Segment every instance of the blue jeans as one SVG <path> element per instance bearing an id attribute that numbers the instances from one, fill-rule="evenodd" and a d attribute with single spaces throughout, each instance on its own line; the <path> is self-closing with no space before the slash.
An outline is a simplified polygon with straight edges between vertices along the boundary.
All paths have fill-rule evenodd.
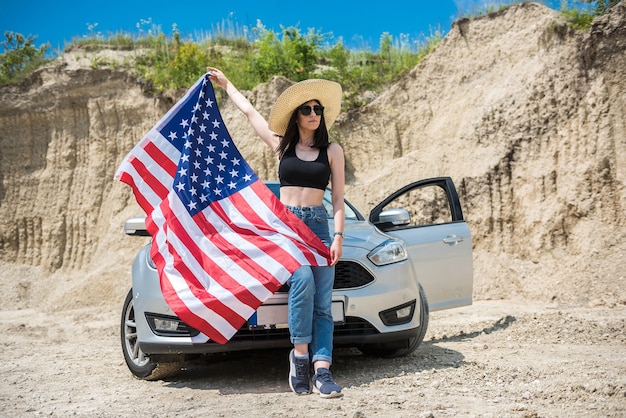
<path id="1" fill-rule="evenodd" d="M 334 266 L 301 266 L 287 282 L 290 287 L 288 303 L 288 320 L 292 344 L 308 344 L 312 362 L 321 361 L 332 362 L 333 337 L 334 325 L 332 314 L 332 294 L 335 270 Z M 286 206 L 297 216 L 329 247 L 331 243 L 328 224 L 327 213 L 323 206 L 301 207 Z"/>

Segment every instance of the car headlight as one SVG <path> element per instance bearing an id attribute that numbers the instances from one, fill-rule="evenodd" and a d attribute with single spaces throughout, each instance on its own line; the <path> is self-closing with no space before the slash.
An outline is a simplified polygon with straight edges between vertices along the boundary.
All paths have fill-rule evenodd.
<path id="1" fill-rule="evenodd" d="M 406 247 L 402 241 L 394 240 L 389 240 L 384 242 L 369 253 L 368 257 L 376 266 L 381 266 L 406 260 L 408 257 Z"/>

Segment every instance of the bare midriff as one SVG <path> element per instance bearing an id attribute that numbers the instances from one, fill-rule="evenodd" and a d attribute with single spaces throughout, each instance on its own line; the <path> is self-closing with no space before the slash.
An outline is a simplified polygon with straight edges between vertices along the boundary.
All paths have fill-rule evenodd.
<path id="1" fill-rule="evenodd" d="M 307 187 L 293 186 L 284 186 L 280 188 L 280 199 L 282 203 L 288 206 L 304 207 L 309 206 L 318 206 L 322 205 L 324 193 L 324 190 Z"/>

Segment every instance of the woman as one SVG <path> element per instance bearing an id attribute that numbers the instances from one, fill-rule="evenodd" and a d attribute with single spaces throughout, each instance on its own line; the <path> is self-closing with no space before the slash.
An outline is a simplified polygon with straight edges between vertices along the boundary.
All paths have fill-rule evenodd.
<path id="1" fill-rule="evenodd" d="M 276 154 L 279 161 L 280 199 L 282 203 L 307 224 L 330 249 L 330 265 L 321 267 L 304 266 L 297 270 L 289 280 L 289 325 L 291 340 L 294 346 L 289 355 L 290 370 L 289 385 L 296 394 L 307 394 L 311 392 L 310 361 L 314 367 L 313 389 L 325 398 L 342 397 L 341 387 L 336 384 L 329 369 L 332 362 L 333 334 L 334 326 L 331 309 L 335 266 L 342 254 L 342 247 L 344 224 L 344 185 L 345 181 L 344 156 L 341 146 L 335 143 L 329 143 L 328 132 L 340 111 L 342 90 L 338 83 L 319 79 L 306 80 L 292 85 L 280 95 L 271 111 L 268 123 L 252 105 L 217 68 L 208 67 L 210 80 L 224 89 L 235 104 L 247 117 L 253 128 L 260 137 Z M 325 188 L 331 183 L 335 234 L 330 238 L 326 210 L 322 204 Z"/>

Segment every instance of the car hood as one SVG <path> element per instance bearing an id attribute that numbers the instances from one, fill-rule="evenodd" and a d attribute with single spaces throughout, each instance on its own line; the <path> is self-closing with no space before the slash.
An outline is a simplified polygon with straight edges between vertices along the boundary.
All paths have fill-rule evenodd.
<path id="1" fill-rule="evenodd" d="M 346 220 L 345 225 L 345 236 L 343 244 L 344 246 L 357 247 L 372 250 L 385 241 L 393 238 L 383 233 L 371 224 L 369 222 L 363 221 Z"/>

